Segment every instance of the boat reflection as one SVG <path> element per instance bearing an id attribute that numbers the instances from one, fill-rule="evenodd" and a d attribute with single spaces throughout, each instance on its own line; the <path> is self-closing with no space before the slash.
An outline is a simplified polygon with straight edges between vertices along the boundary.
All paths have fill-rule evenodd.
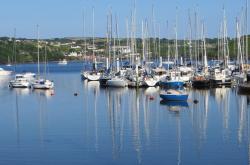
<path id="1" fill-rule="evenodd" d="M 5 88 L 6 87 L 7 89 L 9 81 L 11 80 L 11 76 L 0 76 L 0 88 Z"/>
<path id="2" fill-rule="evenodd" d="M 189 106 L 187 101 L 169 101 L 161 100 L 160 103 L 162 105 L 167 106 L 169 111 L 176 112 L 178 112 L 182 110 L 183 109 L 187 109 Z"/>
<path id="3" fill-rule="evenodd" d="M 32 91 L 39 96 L 43 97 L 50 98 L 53 96 L 55 91 L 53 89 L 51 90 L 41 90 L 37 89 Z"/>
<path id="4" fill-rule="evenodd" d="M 166 105 L 172 107 L 174 106 L 177 107 L 175 106 L 180 107 L 189 107 L 189 105 L 187 101 L 169 101 L 161 100 L 160 103 L 162 105 Z"/>
<path id="5" fill-rule="evenodd" d="M 22 95 L 25 96 L 30 94 L 31 92 L 31 90 L 27 88 L 11 88 L 9 89 L 18 95 Z"/>
<path id="6" fill-rule="evenodd" d="M 159 87 L 149 87 L 147 88 L 146 88 L 145 92 L 144 90 L 145 95 L 151 95 L 158 94 L 159 90 Z"/>

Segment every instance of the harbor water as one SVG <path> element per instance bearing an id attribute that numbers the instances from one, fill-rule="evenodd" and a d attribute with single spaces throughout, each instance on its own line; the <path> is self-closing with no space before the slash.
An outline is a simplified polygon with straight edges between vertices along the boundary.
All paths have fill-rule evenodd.
<path id="1" fill-rule="evenodd" d="M 153 164 L 228 164 L 250 164 L 250 128 L 249 97 L 238 93 L 236 88 L 215 88 L 204 90 L 187 89 L 189 96 L 187 103 L 173 102 L 162 102 L 159 96 L 160 89 L 156 87 L 135 89 L 123 88 L 101 88 L 98 82 L 90 82 L 81 80 L 80 73 L 82 63 L 70 63 L 66 66 L 49 65 L 50 69 L 47 76 L 55 82 L 55 89 L 46 91 L 27 89 L 9 89 L 8 82 L 11 78 L 1 77 L 0 83 L 0 164 L 9 165 L 17 164 L 22 165 L 58 164 L 62 165 L 77 164 Z M 36 71 L 36 64 L 18 65 L 17 71 Z M 196 105 L 193 100 L 199 100 Z"/>

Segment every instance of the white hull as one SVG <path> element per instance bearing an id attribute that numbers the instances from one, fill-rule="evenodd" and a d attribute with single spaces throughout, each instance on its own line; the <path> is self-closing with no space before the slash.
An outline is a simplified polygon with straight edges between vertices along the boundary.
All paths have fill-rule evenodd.
<path id="1" fill-rule="evenodd" d="M 90 73 L 86 75 L 87 79 L 90 81 L 99 81 L 101 76 L 101 74 L 99 73 Z"/>
<path id="2" fill-rule="evenodd" d="M 30 82 L 23 80 L 12 80 L 11 82 L 10 80 L 9 86 L 13 88 L 29 88 L 31 86 Z"/>
<path id="3" fill-rule="evenodd" d="M 144 80 L 145 85 L 149 87 L 153 87 L 156 86 L 156 85 L 158 82 L 159 81 L 153 78 L 146 78 L 148 79 Z"/>
<path id="4" fill-rule="evenodd" d="M 54 87 L 54 83 L 52 81 L 48 80 L 39 80 L 35 81 L 32 85 L 32 88 L 35 89 L 53 89 Z"/>
<path id="5" fill-rule="evenodd" d="M 128 83 L 126 82 L 127 81 L 121 78 L 112 78 L 112 79 L 107 81 L 107 85 L 111 87 L 124 87 L 128 86 Z"/>

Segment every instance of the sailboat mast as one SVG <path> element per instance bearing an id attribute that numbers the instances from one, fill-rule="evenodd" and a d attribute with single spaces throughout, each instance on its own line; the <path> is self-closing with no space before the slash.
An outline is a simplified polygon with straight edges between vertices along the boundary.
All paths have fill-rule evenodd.
<path id="1" fill-rule="evenodd" d="M 86 60 L 86 49 L 87 51 L 86 45 L 86 41 L 85 30 L 86 32 L 85 27 L 85 11 L 83 8 L 83 33 L 84 47 L 84 51 L 83 56 L 84 54 L 83 60 Z"/>
<path id="2" fill-rule="evenodd" d="M 189 55 L 191 66 L 192 68 L 192 58 L 193 60 L 192 55 L 192 24 L 191 19 L 190 10 L 188 11 L 189 15 Z"/>
<path id="3" fill-rule="evenodd" d="M 167 28 L 166 26 L 167 30 L 167 52 L 168 64 L 168 73 L 169 71 L 170 66 L 169 65 L 170 65 L 169 60 L 170 62 L 170 51 L 169 38 L 169 24 L 167 20 Z"/>
<path id="4" fill-rule="evenodd" d="M 47 70 L 47 46 L 45 43 L 45 51 L 44 64 L 44 74 L 46 80 Z"/>
<path id="5" fill-rule="evenodd" d="M 37 64 L 38 77 L 39 79 L 40 73 L 40 61 L 39 57 L 40 59 L 39 54 L 39 25 L 37 25 L 37 54 L 38 66 Z"/>
<path id="6" fill-rule="evenodd" d="M 145 44 L 144 31 L 144 21 L 142 21 L 142 54 L 143 58 L 142 56 L 143 61 L 143 65 L 145 61 Z"/>
<path id="7" fill-rule="evenodd" d="M 246 0 L 246 15 L 245 13 L 246 17 L 246 64 L 248 64 L 248 0 Z"/>
<path id="8" fill-rule="evenodd" d="M 95 22 L 94 24 L 95 20 L 94 7 L 92 7 L 92 51 L 93 49 L 92 53 L 93 59 L 94 65 L 93 63 L 94 69 L 95 71 L 96 69 L 96 65 L 95 50 L 95 37 L 94 36 L 95 32 L 94 27 L 95 29 Z"/>
<path id="9" fill-rule="evenodd" d="M 178 41 L 177 28 L 178 24 L 177 26 L 178 21 L 177 18 L 178 20 L 177 13 L 178 8 L 176 8 L 176 17 L 175 30 L 175 59 L 176 65 L 177 67 L 178 55 Z"/>
<path id="10" fill-rule="evenodd" d="M 14 66 L 14 70 L 16 73 L 16 65 L 17 61 L 16 54 L 16 28 L 14 28 L 14 32 L 13 45 L 13 53 L 15 62 Z"/>

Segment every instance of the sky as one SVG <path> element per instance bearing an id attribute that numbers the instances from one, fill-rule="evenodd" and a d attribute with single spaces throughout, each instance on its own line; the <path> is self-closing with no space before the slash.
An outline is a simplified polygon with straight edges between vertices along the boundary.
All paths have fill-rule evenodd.
<path id="1" fill-rule="evenodd" d="M 96 37 L 106 37 L 107 13 L 111 8 L 113 15 L 117 15 L 120 36 L 125 37 L 126 35 L 126 19 L 130 17 L 134 4 L 134 0 L 1 0 L 0 11 L 0 18 L 1 22 L 0 27 L 0 36 L 13 37 L 14 29 L 15 27 L 17 32 L 16 37 L 36 38 L 36 25 L 39 24 L 41 38 L 45 38 L 78 37 L 83 36 L 83 11 L 85 11 L 85 36 L 92 36 L 92 9 L 94 6 L 95 14 L 95 20 L 94 33 Z M 199 18 L 205 22 L 206 36 L 211 37 L 209 38 L 217 37 L 219 28 L 223 17 L 223 5 L 225 8 L 228 25 L 228 35 L 231 37 L 235 36 L 235 18 L 240 15 L 243 7 L 245 8 L 246 0 L 136 0 L 136 20 L 137 36 L 140 37 L 141 33 L 141 22 L 146 19 L 151 21 L 152 17 L 152 6 L 154 6 L 154 11 L 156 26 L 160 28 L 160 36 L 165 38 L 168 34 L 170 38 L 174 38 L 174 27 L 177 14 L 177 20 L 178 38 L 183 38 L 188 36 L 188 12 L 189 10 L 193 21 L 194 18 L 194 11 L 196 10 Z M 166 22 L 169 21 L 169 29 L 166 28 Z"/>

